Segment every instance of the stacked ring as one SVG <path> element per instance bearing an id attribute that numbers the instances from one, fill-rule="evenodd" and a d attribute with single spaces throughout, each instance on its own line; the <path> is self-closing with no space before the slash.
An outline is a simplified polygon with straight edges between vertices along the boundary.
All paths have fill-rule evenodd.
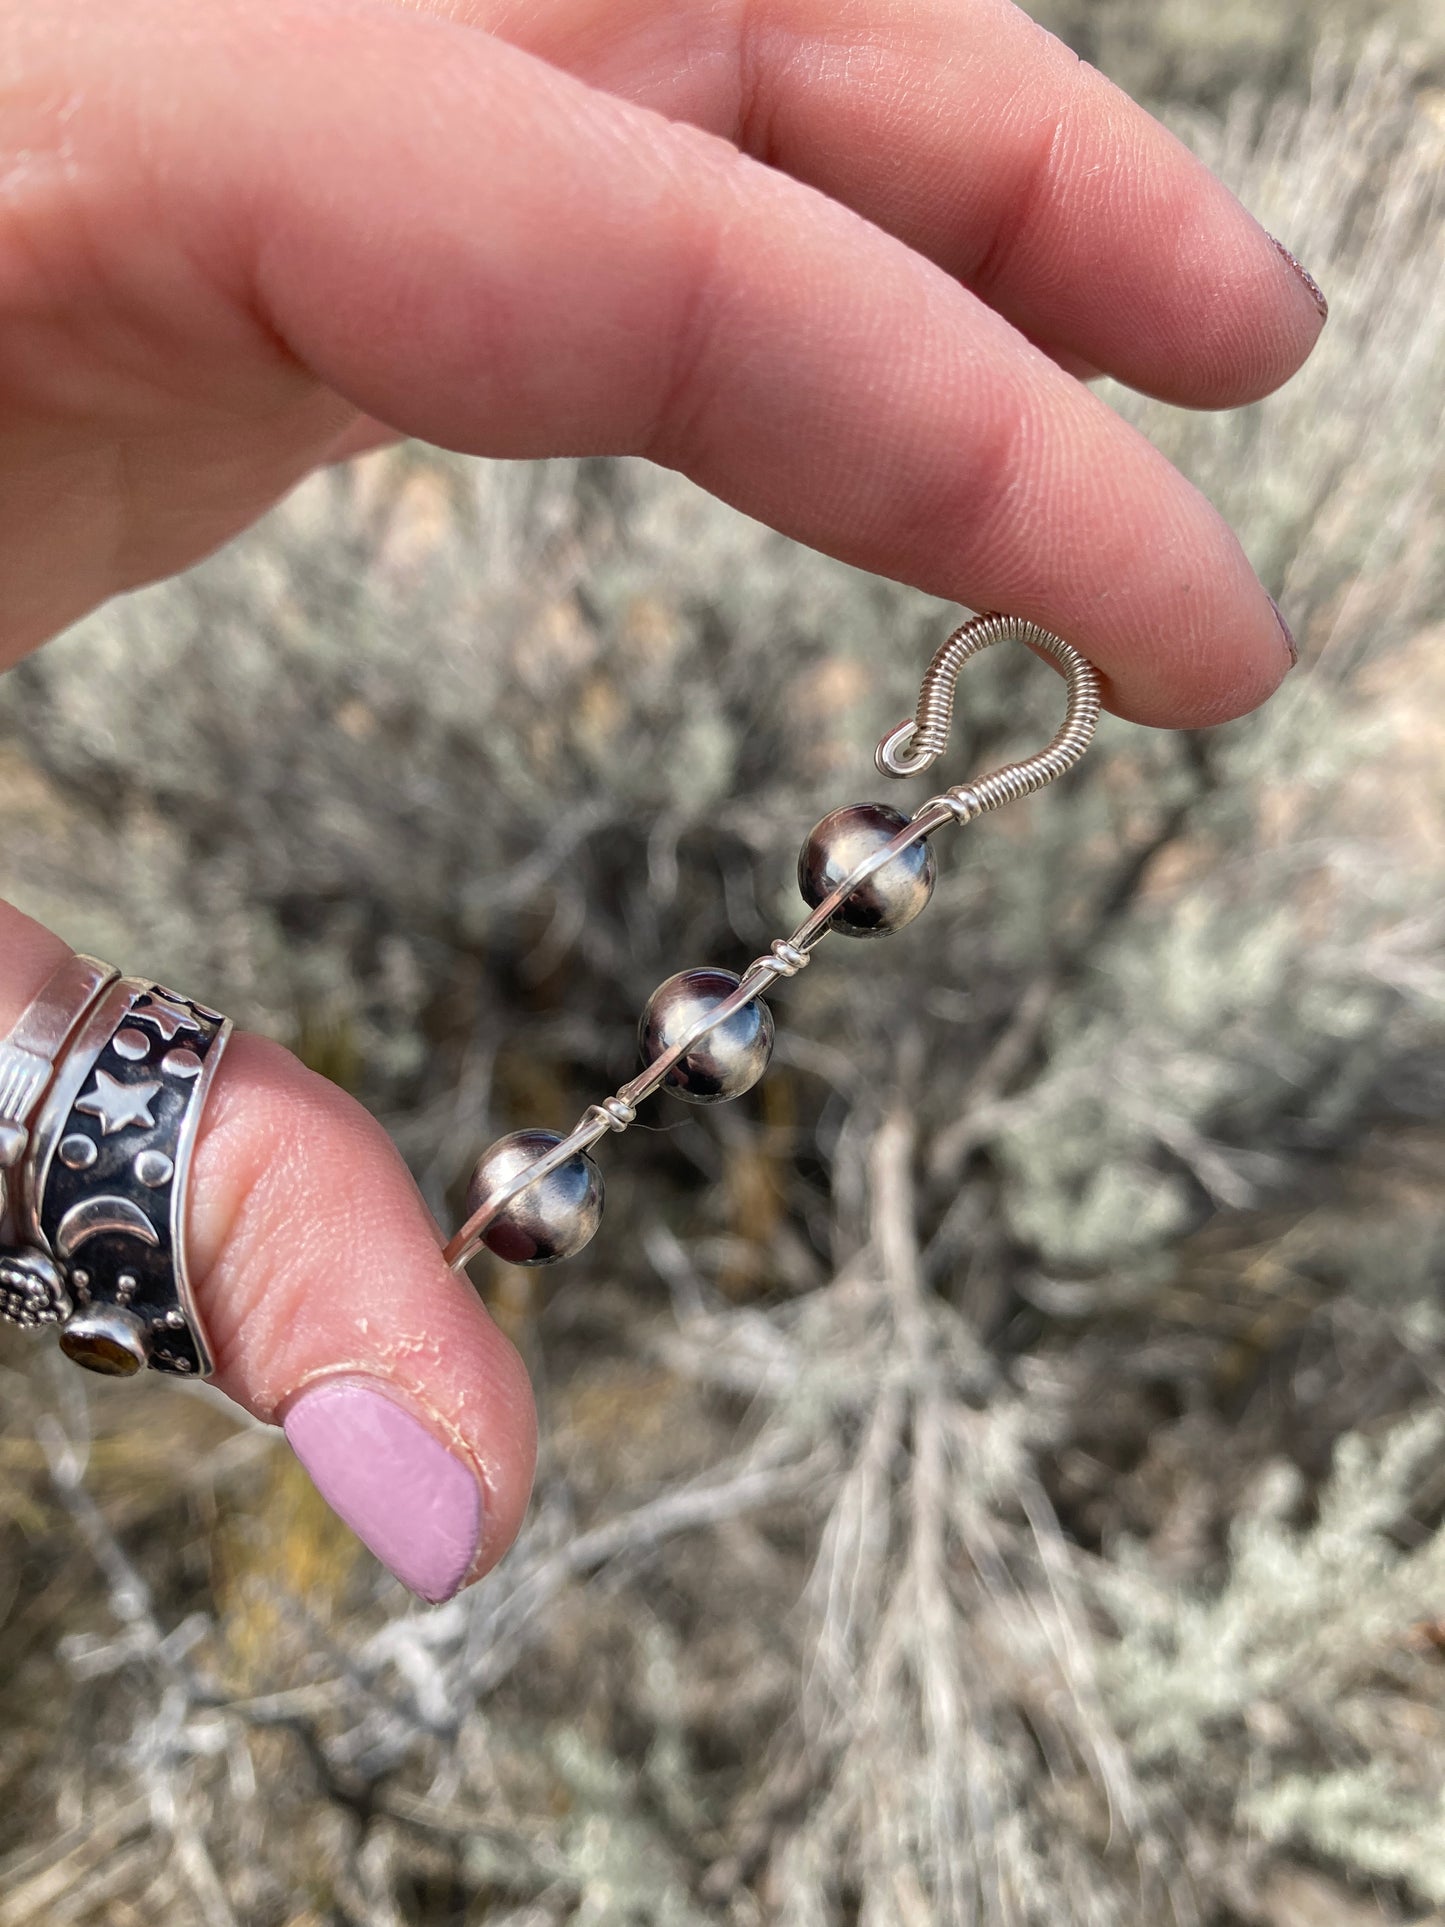
<path id="1" fill-rule="evenodd" d="M 75 1363 L 111 1376 L 132 1376 L 144 1367 L 202 1378 L 213 1362 L 193 1298 L 186 1264 L 187 1179 L 202 1110 L 232 1027 L 223 1015 L 156 984 L 100 970 L 97 988 L 48 1061 L 45 1086 L 37 1096 L 31 1073 L 23 1127 L 26 1133 L 12 1187 L 10 1232 L 19 1242 L 0 1249 L 0 1316 L 23 1325 L 58 1324 L 61 1348 Z M 0 1053 L 1 1067 L 30 1016 L 29 1012 Z"/>
<path id="2" fill-rule="evenodd" d="M 67 958 L 55 971 L 0 1045 L 0 1230 L 6 1225 L 9 1203 L 7 1173 L 18 1167 L 28 1147 L 30 1123 L 54 1072 L 56 1062 L 72 1034 L 106 986 L 120 974 L 113 967 L 85 955 L 76 954 Z"/>

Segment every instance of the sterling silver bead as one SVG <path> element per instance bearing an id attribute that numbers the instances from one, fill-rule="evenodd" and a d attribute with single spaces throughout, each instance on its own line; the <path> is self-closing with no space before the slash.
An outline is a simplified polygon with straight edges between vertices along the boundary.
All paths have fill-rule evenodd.
<path id="1" fill-rule="evenodd" d="M 759 1081 L 768 1065 L 774 1043 L 774 1024 L 770 1009 L 757 997 L 705 1034 L 679 1057 L 663 1077 L 664 1087 L 691 1103 L 712 1104 L 739 1096 Z M 651 996 L 639 1024 L 639 1046 L 644 1064 L 652 1062 L 678 1042 L 738 987 L 740 977 L 724 969 L 696 968 L 680 972 L 664 982 Z"/>
<path id="2" fill-rule="evenodd" d="M 605 1198 L 602 1173 L 592 1157 L 580 1151 L 553 1171 L 524 1188 L 505 1204 L 480 1236 L 487 1248 L 510 1264 L 539 1267 L 576 1254 L 591 1240 L 599 1225 Z M 465 1212 L 469 1219 L 520 1173 L 562 1141 L 557 1133 L 538 1128 L 515 1132 L 497 1141 L 479 1158 L 467 1190 Z"/>
<path id="3" fill-rule="evenodd" d="M 823 818 L 810 833 L 799 856 L 798 886 L 809 907 L 817 908 L 857 867 L 908 826 L 907 817 L 883 804 L 860 804 L 836 810 Z M 863 939 L 890 934 L 912 921 L 928 904 L 934 885 L 937 864 L 928 840 L 921 840 L 877 869 L 850 894 L 828 920 L 829 929 Z"/>

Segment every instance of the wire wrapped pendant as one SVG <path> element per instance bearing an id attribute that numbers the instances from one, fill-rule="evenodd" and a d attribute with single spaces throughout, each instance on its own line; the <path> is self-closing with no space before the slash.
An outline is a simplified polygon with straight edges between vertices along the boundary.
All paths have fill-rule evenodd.
<path id="1" fill-rule="evenodd" d="M 779 981 L 797 975 L 830 930 L 868 939 L 894 933 L 922 913 L 932 893 L 937 866 L 932 835 L 951 824 L 962 824 L 1043 787 L 1074 766 L 1091 742 L 1101 708 L 1100 678 L 1092 665 L 1069 643 L 1025 619 L 993 612 L 969 619 L 950 634 L 925 671 L 916 712 L 881 739 L 874 758 L 880 774 L 903 778 L 927 771 L 947 746 L 957 678 L 965 662 L 1000 640 L 1019 640 L 1060 667 L 1067 685 L 1065 722 L 1044 750 L 926 800 L 908 819 L 886 804 L 862 803 L 831 812 L 810 832 L 799 857 L 799 884 L 810 914 L 740 975 L 708 968 L 681 971 L 652 994 L 640 1025 L 642 1073 L 586 1113 L 566 1137 L 539 1130 L 513 1133 L 485 1151 L 469 1185 L 466 1220 L 444 1250 L 448 1265 L 461 1270 L 483 1245 L 516 1263 L 547 1264 L 583 1248 L 600 1223 L 603 1183 L 589 1152 L 608 1132 L 627 1129 L 641 1100 L 663 1087 L 695 1103 L 717 1103 L 751 1088 L 765 1069 L 772 1049 L 773 1019 L 761 996 Z"/>

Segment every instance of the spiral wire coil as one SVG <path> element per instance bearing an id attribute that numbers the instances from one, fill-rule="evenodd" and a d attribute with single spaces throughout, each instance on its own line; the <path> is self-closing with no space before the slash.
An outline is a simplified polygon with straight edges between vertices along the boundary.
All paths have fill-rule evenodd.
<path id="1" fill-rule="evenodd" d="M 987 613 L 964 622 L 940 646 L 923 677 L 916 712 L 881 741 L 874 755 L 880 773 L 898 778 L 923 773 L 946 748 L 952 723 L 957 679 L 965 663 L 995 643 L 1008 640 L 1023 642 L 1061 667 L 1067 682 L 1066 713 L 1059 731 L 1041 752 L 955 787 L 935 801 L 963 822 L 1035 792 L 1071 768 L 1089 747 L 1101 709 L 1099 679 L 1092 665 L 1070 644 L 1031 621 L 1003 613 Z"/>

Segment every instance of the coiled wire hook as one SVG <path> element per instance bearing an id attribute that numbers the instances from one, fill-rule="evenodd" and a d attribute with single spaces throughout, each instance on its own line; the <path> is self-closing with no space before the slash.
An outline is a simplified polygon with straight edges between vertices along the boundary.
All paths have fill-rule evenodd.
<path id="1" fill-rule="evenodd" d="M 952 720 L 956 682 L 963 665 L 982 650 L 1004 640 L 1022 641 L 1054 661 L 1063 671 L 1067 685 L 1065 722 L 1043 751 L 958 786 L 925 804 L 916 816 L 942 808 L 962 823 L 1034 792 L 1069 770 L 1081 757 L 1092 740 L 1101 708 L 1100 679 L 1092 664 L 1068 642 L 1024 618 L 993 612 L 974 616 L 955 630 L 939 648 L 923 677 L 916 713 L 879 741 L 874 760 L 881 774 L 902 778 L 927 771 L 946 747 Z"/>

